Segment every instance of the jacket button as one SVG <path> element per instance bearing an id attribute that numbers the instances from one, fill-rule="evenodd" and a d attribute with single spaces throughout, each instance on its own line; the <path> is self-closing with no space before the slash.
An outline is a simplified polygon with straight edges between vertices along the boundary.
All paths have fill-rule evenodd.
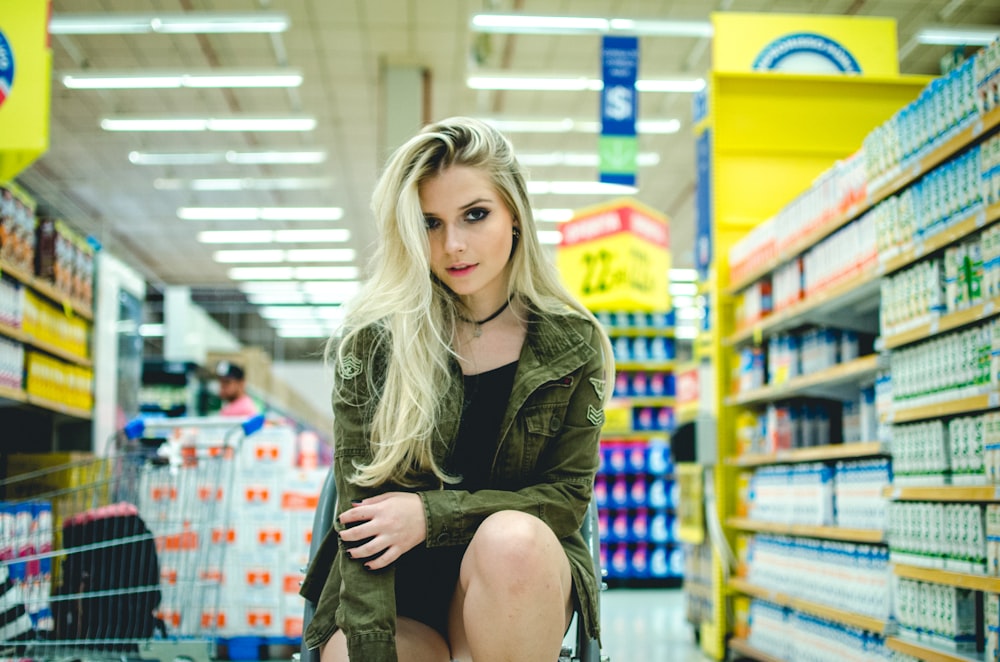
<path id="1" fill-rule="evenodd" d="M 558 416 L 553 416 L 550 420 L 549 429 L 553 432 L 557 432 L 560 428 L 561 422 Z"/>

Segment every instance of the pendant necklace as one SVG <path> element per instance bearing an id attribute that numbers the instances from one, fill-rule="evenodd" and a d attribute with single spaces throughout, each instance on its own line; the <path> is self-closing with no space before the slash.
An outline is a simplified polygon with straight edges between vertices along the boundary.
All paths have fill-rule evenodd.
<path id="1" fill-rule="evenodd" d="M 477 338 L 482 335 L 482 325 L 491 321 L 499 316 L 509 305 L 509 299 L 503 303 L 503 305 L 494 312 L 482 320 L 475 320 L 469 319 L 459 314 L 456 316 L 462 321 L 474 325 L 473 332 L 473 336 Z"/>

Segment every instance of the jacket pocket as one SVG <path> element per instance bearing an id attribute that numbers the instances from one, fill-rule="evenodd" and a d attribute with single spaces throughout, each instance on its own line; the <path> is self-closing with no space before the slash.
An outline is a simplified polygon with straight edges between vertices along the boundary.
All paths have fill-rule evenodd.
<path id="1" fill-rule="evenodd" d="M 522 476 L 526 476 L 537 469 L 540 456 L 559 433 L 563 426 L 566 409 L 564 404 L 547 403 L 532 406 L 524 410 L 524 424 L 525 434 L 521 462 L 521 468 Z"/>

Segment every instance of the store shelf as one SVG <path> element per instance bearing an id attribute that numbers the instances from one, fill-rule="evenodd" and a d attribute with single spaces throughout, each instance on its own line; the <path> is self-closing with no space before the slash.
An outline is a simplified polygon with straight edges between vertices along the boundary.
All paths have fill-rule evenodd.
<path id="1" fill-rule="evenodd" d="M 888 454 L 887 450 L 881 442 L 875 441 L 828 445 L 805 448 L 780 450 L 774 453 L 762 454 L 751 454 L 730 458 L 729 463 L 737 466 L 748 467 L 777 464 L 861 458 Z"/>
<path id="2" fill-rule="evenodd" d="M 72 299 L 58 290 L 51 284 L 34 276 L 28 272 L 6 262 L 0 261 L 0 272 L 8 275 L 54 302 L 62 306 L 67 315 L 75 314 L 89 321 L 93 321 L 93 312 L 81 302 Z"/>
<path id="3" fill-rule="evenodd" d="M 781 658 L 770 655 L 758 650 L 749 644 L 745 639 L 733 638 L 729 640 L 729 648 L 743 656 L 761 662 L 787 662 Z"/>
<path id="4" fill-rule="evenodd" d="M 878 355 L 872 354 L 807 375 L 792 378 L 780 385 L 762 387 L 732 396 L 726 399 L 726 404 L 731 406 L 763 404 L 793 397 L 829 393 L 830 389 L 847 384 L 857 384 L 867 379 L 874 379 L 878 368 Z"/>
<path id="5" fill-rule="evenodd" d="M 780 252 L 771 263 L 752 270 L 726 288 L 729 294 L 735 294 L 773 271 L 776 266 L 786 263 L 865 212 L 879 202 L 909 185 L 951 157 L 1000 124 L 1000 108 L 995 108 L 980 119 L 973 120 L 968 126 L 922 157 L 903 168 L 893 177 L 869 191 L 864 204 L 853 206 L 845 212 L 834 216 L 828 221 L 804 235 Z M 880 267 L 880 273 L 886 273 L 899 269 L 908 264 L 901 255 Z M 924 253 L 934 250 L 925 242 Z"/>
<path id="6" fill-rule="evenodd" d="M 0 324 L 0 336 L 23 343 L 28 343 L 28 336 L 24 332 L 17 328 L 1 323 Z"/>
<path id="7" fill-rule="evenodd" d="M 619 440 L 624 439 L 649 441 L 653 439 L 660 439 L 670 436 L 672 430 L 649 430 L 645 431 L 629 430 L 618 431 L 610 430 L 606 430 L 601 433 L 601 440 Z"/>
<path id="8" fill-rule="evenodd" d="M 635 338 L 639 337 L 652 338 L 661 337 L 670 338 L 674 338 L 674 328 L 640 327 L 619 327 L 605 326 L 604 329 L 608 336 L 613 338 L 618 337 L 626 337 Z"/>
<path id="9" fill-rule="evenodd" d="M 917 658 L 925 662 L 986 662 L 983 654 L 972 652 L 964 652 L 952 651 L 923 642 L 918 642 L 900 637 L 886 637 L 886 644 L 888 648 Z"/>
<path id="10" fill-rule="evenodd" d="M 888 423 L 902 423 L 967 413 L 997 408 L 1000 404 L 1000 392 L 994 391 L 986 391 L 974 395 L 945 400 L 940 402 L 917 406 L 903 407 L 894 407 L 890 413 Z"/>
<path id="11" fill-rule="evenodd" d="M 940 584 L 979 591 L 995 593 L 1000 593 L 1000 577 L 995 577 L 950 571 L 896 563 L 893 567 L 893 573 L 899 577 L 931 583 Z"/>
<path id="12" fill-rule="evenodd" d="M 31 394 L 26 395 L 28 403 L 47 410 L 81 419 L 88 420 L 92 418 L 92 411 L 71 406 L 52 400 Z"/>
<path id="13" fill-rule="evenodd" d="M 90 368 L 94 365 L 91 360 L 86 358 L 81 357 L 50 343 L 39 340 L 19 329 L 4 324 L 0 324 L 0 336 L 14 340 L 57 357 L 67 362 L 84 367 Z"/>
<path id="14" fill-rule="evenodd" d="M 977 232 L 986 226 L 1000 219 L 1000 202 L 985 208 L 981 207 L 970 211 L 966 216 L 947 227 L 921 241 L 908 244 L 890 257 L 880 261 L 877 271 L 881 274 L 889 274 L 909 266 L 919 261 L 929 254 L 935 251 L 957 242 Z"/>
<path id="15" fill-rule="evenodd" d="M 880 278 L 872 269 L 866 269 L 844 279 L 838 283 L 808 296 L 801 301 L 773 313 L 745 329 L 738 331 L 728 338 L 727 343 L 734 346 L 760 341 L 768 335 L 816 321 L 825 324 L 835 319 L 837 311 L 841 311 L 856 303 L 873 299 L 878 296 L 880 288 Z"/>
<path id="16" fill-rule="evenodd" d="M 709 600 L 712 598 L 712 591 L 711 586 L 703 583 L 684 580 L 682 587 L 685 592 L 697 597 Z"/>
<path id="17" fill-rule="evenodd" d="M 675 407 L 676 401 L 673 396 L 616 396 L 607 404 L 608 408 L 615 407 L 626 407 L 630 408 L 643 407 Z"/>
<path id="18" fill-rule="evenodd" d="M 923 323 L 903 331 L 882 337 L 883 346 L 887 349 L 891 349 L 926 339 L 932 336 L 996 316 L 1000 311 L 1000 297 L 998 297 L 975 305 L 963 310 L 936 316 Z"/>
<path id="19" fill-rule="evenodd" d="M 676 364 L 674 360 L 664 361 L 656 361 L 651 360 L 647 361 L 615 361 L 617 371 L 638 371 L 661 372 L 672 371 Z"/>
<path id="20" fill-rule="evenodd" d="M 884 532 L 880 530 L 852 529 L 828 526 L 791 525 L 740 518 L 728 518 L 727 523 L 729 527 L 744 531 L 816 538 L 862 543 L 879 544 L 884 542 Z"/>
<path id="21" fill-rule="evenodd" d="M 911 487 L 891 486 L 885 488 L 883 492 L 884 496 L 893 500 L 902 501 L 970 502 L 987 502 L 1000 501 L 1000 485 L 955 486 L 947 485 L 940 486 L 915 486 Z"/>
<path id="22" fill-rule="evenodd" d="M 855 627 L 871 632 L 882 633 L 886 630 L 887 623 L 878 619 L 795 598 L 753 585 L 740 578 L 731 578 L 729 583 L 734 589 L 745 594 L 763 599 L 779 605 L 784 606 L 838 623 Z"/>
<path id="23" fill-rule="evenodd" d="M 676 425 L 679 426 L 694 422 L 697 418 L 699 407 L 699 403 L 697 401 L 678 405 L 675 410 L 675 417 Z"/>
<path id="24" fill-rule="evenodd" d="M 11 388 L 6 386 L 0 385 L 0 400 L 6 400 L 18 402 L 27 402 L 27 395 L 23 390 Z"/>

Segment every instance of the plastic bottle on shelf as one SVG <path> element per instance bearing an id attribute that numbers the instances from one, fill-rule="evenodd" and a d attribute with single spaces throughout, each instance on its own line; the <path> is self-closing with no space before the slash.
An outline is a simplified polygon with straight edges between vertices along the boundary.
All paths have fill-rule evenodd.
<path id="1" fill-rule="evenodd" d="M 649 512 L 645 507 L 641 507 L 636 510 L 630 521 L 630 540 L 637 542 L 645 542 L 649 540 L 650 532 L 650 527 Z"/>
<path id="2" fill-rule="evenodd" d="M 649 378 L 645 372 L 640 371 L 635 373 L 631 376 L 631 380 L 629 392 L 632 396 L 639 397 L 645 397 L 650 395 L 649 382 Z"/>
<path id="3" fill-rule="evenodd" d="M 625 449 L 623 443 L 616 441 L 612 442 L 608 441 L 604 445 L 607 450 L 607 472 L 613 474 L 625 473 L 627 466 L 627 458 Z"/>
<path id="4" fill-rule="evenodd" d="M 670 541 L 670 527 L 671 523 L 668 514 L 662 510 L 655 511 L 649 522 L 649 541 L 656 543 L 664 543 Z"/>
<path id="5" fill-rule="evenodd" d="M 647 506 L 648 500 L 648 493 L 646 477 L 644 474 L 638 474 L 632 480 L 629 491 L 629 505 L 632 507 L 643 507 Z"/>
<path id="6" fill-rule="evenodd" d="M 624 475 L 620 474 L 615 479 L 610 492 L 610 498 L 609 502 L 611 506 L 624 508 L 628 505 L 629 497 L 629 489 L 627 481 Z"/>
<path id="7" fill-rule="evenodd" d="M 667 485 L 667 481 L 661 475 L 652 479 L 649 484 L 647 494 L 647 498 L 648 506 L 655 509 L 659 508 L 664 509 L 669 507 L 669 497 Z"/>
<path id="8" fill-rule="evenodd" d="M 610 559 L 610 564 L 607 566 L 609 571 L 609 578 L 626 578 L 629 574 L 629 557 L 627 544 L 619 543 L 612 548 Z"/>
<path id="9" fill-rule="evenodd" d="M 647 471 L 654 476 L 662 476 L 672 472 L 672 466 L 670 447 L 665 438 L 659 436 L 650 440 L 646 446 L 647 452 Z"/>
<path id="10" fill-rule="evenodd" d="M 649 559 L 649 578 L 662 579 L 670 576 L 671 572 L 670 565 L 670 555 L 666 545 L 656 545 L 652 547 Z"/>
<path id="11" fill-rule="evenodd" d="M 599 538 L 602 543 L 610 540 L 611 538 L 609 511 L 605 509 L 598 509 L 598 520 Z"/>
<path id="12" fill-rule="evenodd" d="M 628 540 L 630 535 L 630 523 L 628 515 L 628 510 L 622 510 L 614 511 L 611 521 L 609 540 L 617 542 L 623 542 Z"/>
<path id="13" fill-rule="evenodd" d="M 648 456 L 648 449 L 646 445 L 641 443 L 633 443 L 629 445 L 627 456 L 627 469 L 629 473 L 636 474 L 641 474 L 647 472 Z"/>
<path id="14" fill-rule="evenodd" d="M 608 491 L 606 475 L 599 473 L 595 476 L 594 493 L 594 498 L 595 504 L 599 509 L 607 506 L 608 502 Z"/>
<path id="15" fill-rule="evenodd" d="M 629 566 L 629 577 L 636 579 L 646 579 L 649 575 L 649 551 L 647 543 L 637 543 L 631 556 Z"/>

